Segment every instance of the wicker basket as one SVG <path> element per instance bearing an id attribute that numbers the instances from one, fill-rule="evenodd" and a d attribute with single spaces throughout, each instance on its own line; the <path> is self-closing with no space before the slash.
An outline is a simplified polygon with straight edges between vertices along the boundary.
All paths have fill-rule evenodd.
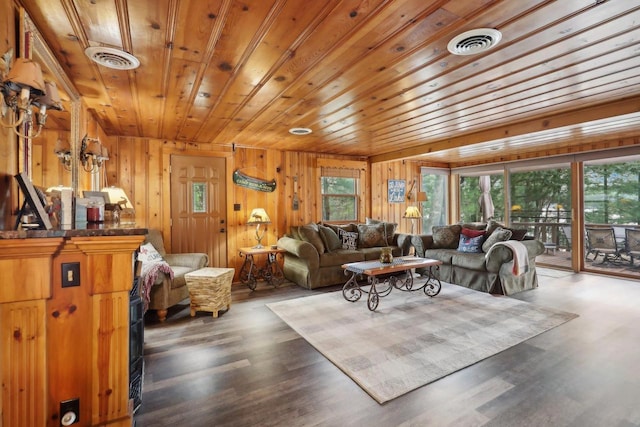
<path id="1" fill-rule="evenodd" d="M 218 317 L 218 311 L 223 310 L 229 310 L 231 303 L 231 286 L 235 271 L 233 268 L 216 268 L 208 267 L 185 274 L 185 280 L 189 291 L 190 299 L 190 310 L 191 316 L 195 316 L 195 311 L 205 311 L 212 312 L 214 317 Z"/>

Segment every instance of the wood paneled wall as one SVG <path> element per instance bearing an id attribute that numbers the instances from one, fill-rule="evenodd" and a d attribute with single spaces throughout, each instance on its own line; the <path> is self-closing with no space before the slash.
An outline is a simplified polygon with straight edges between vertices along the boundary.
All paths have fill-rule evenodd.
<path id="1" fill-rule="evenodd" d="M 137 226 L 163 229 L 167 250 L 171 252 L 170 213 L 170 156 L 174 154 L 223 157 L 227 159 L 227 236 L 228 266 L 239 270 L 243 260 L 238 254 L 238 248 L 255 245 L 253 229 L 245 224 L 253 207 L 265 207 L 273 222 L 267 226 L 263 243 L 273 244 L 293 226 L 320 221 L 319 195 L 320 172 L 317 159 L 335 159 L 337 166 L 341 160 L 353 161 L 363 159 L 349 157 L 254 148 L 197 144 L 151 139 L 106 136 L 100 127 L 89 119 L 85 124 L 89 136 L 98 137 L 109 150 L 110 158 L 106 163 L 101 185 L 115 185 L 124 188 L 134 205 Z M 365 187 L 365 208 L 361 216 L 362 222 L 366 217 L 398 223 L 399 232 L 410 232 L 411 224 L 403 215 L 408 205 L 414 204 L 419 185 L 421 163 L 414 161 L 391 161 L 368 165 L 368 173 L 361 182 Z M 64 132 L 45 130 L 42 136 L 34 140 L 34 170 L 42 177 L 44 186 L 70 182 L 70 172 L 64 170 L 53 152 L 56 140 L 66 136 Z M 271 193 L 255 191 L 233 184 L 232 173 L 236 170 L 256 178 L 276 181 L 276 190 Z M 407 192 L 415 181 L 410 200 L 406 198 L 402 203 L 388 203 L 387 184 L 388 179 L 406 180 Z M 81 171 L 79 191 L 91 189 L 87 173 Z M 294 192 L 299 197 L 298 210 L 293 210 Z M 240 210 L 233 210 L 236 204 L 240 206 Z"/>
<path id="2" fill-rule="evenodd" d="M 12 229 L 15 218 L 12 217 L 12 211 L 17 203 L 17 185 L 13 177 L 17 172 L 18 157 L 17 146 L 17 139 L 11 130 L 0 126 L 0 229 L 8 230 Z M 3 55 L 9 48 L 14 48 L 14 57 L 15 55 L 15 34 L 16 34 L 14 9 L 11 0 L 0 0 L 0 55 Z"/>
<path id="3" fill-rule="evenodd" d="M 371 164 L 371 218 L 378 220 L 383 220 L 398 223 L 398 232 L 409 233 L 411 230 L 411 221 L 402 217 L 407 207 L 411 205 L 416 205 L 415 197 L 417 192 L 420 191 L 420 163 L 413 161 L 400 161 L 395 161 L 376 163 Z M 389 203 L 388 196 L 388 179 L 399 180 L 405 180 L 407 193 L 402 203 Z M 419 223 L 421 222 L 416 220 L 414 232 L 420 232 Z M 409 192 L 413 184 L 413 191 Z M 406 196 L 410 194 L 410 201 Z"/>
<path id="4" fill-rule="evenodd" d="M 162 229 L 167 250 L 171 251 L 170 214 L 171 199 L 169 194 L 170 174 L 169 167 L 171 154 L 223 157 L 227 159 L 227 238 L 228 266 L 239 270 L 243 260 L 238 254 L 238 248 L 255 245 L 254 228 L 245 225 L 251 210 L 256 207 L 265 207 L 273 223 L 267 226 L 263 244 L 275 244 L 278 238 L 287 233 L 290 227 L 318 220 L 318 208 L 319 178 L 316 164 L 318 158 L 333 158 L 337 160 L 354 160 L 350 157 L 319 155 L 309 153 L 285 152 L 275 149 L 258 149 L 242 147 L 220 146 L 150 139 L 119 137 L 101 138 L 101 142 L 109 148 L 110 158 L 106 165 L 106 177 L 108 185 L 122 186 L 135 206 L 137 226 Z M 233 184 L 232 175 L 236 169 L 247 175 L 264 180 L 276 179 L 276 191 L 269 193 L 252 190 Z M 299 196 L 299 210 L 293 210 L 294 191 Z M 233 210 L 236 204 L 240 205 L 240 210 Z"/>

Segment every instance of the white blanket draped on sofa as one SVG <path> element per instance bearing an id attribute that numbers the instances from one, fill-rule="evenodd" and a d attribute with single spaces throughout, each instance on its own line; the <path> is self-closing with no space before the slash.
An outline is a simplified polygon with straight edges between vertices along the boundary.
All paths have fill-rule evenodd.
<path id="1" fill-rule="evenodd" d="M 498 242 L 492 246 L 486 256 L 497 246 L 501 245 L 509 247 L 514 255 L 513 259 L 510 263 L 512 267 L 510 268 L 514 276 L 519 276 L 529 271 L 529 267 L 528 252 L 526 247 L 519 241 L 511 240 L 506 241 Z"/>
<path id="2" fill-rule="evenodd" d="M 495 243 L 487 254 L 487 255 L 496 247 L 500 245 L 510 248 L 513 254 L 513 259 L 501 267 L 501 279 L 502 293 L 505 295 L 509 295 L 532 288 L 526 276 L 529 276 L 530 268 L 527 248 L 519 241 L 511 240 Z M 535 271 L 531 270 L 531 274 L 535 274 Z"/>

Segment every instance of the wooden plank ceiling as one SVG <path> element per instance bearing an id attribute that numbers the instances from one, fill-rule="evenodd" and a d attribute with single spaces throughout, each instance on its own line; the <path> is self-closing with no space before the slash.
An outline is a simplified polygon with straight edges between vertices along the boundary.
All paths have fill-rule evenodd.
<path id="1" fill-rule="evenodd" d="M 378 161 L 409 157 L 458 164 L 492 160 L 512 154 L 639 135 L 640 99 L 640 2 L 617 0 L 431 0 L 20 0 L 90 109 L 107 134 L 360 156 Z M 446 48 L 451 39 L 464 31 L 490 27 L 503 33 L 498 46 L 476 55 L 452 55 Z M 90 46 L 118 48 L 135 55 L 142 64 L 135 70 L 115 70 L 91 62 L 83 51 Z M 310 135 L 293 135 L 288 132 L 293 126 L 313 129 Z"/>

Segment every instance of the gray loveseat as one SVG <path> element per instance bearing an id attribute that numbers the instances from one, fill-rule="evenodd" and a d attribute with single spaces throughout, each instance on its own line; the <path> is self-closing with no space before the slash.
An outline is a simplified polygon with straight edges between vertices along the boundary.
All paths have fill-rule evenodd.
<path id="1" fill-rule="evenodd" d="M 538 286 L 535 264 L 535 257 L 544 252 L 544 244 L 537 240 L 525 238 L 526 230 L 516 230 L 507 228 L 491 220 L 488 224 L 462 224 L 434 227 L 430 235 L 413 235 L 412 242 L 417 256 L 439 260 L 444 263 L 434 270 L 435 275 L 442 281 L 489 293 L 509 295 Z M 513 261 L 514 255 L 511 248 L 502 244 L 492 247 L 498 242 L 517 239 L 525 247 L 529 270 L 519 275 L 513 275 Z M 464 241 L 475 239 L 476 245 L 470 245 L 471 249 L 462 245 L 460 237 L 464 233 L 475 235 L 468 230 L 485 233 L 475 237 L 465 236 Z M 425 273 L 424 270 L 417 269 L 417 273 Z"/>
<path id="2" fill-rule="evenodd" d="M 310 224 L 292 227 L 289 234 L 280 238 L 277 243 L 278 247 L 287 251 L 284 255 L 283 273 L 287 279 L 303 287 L 311 289 L 340 284 L 344 284 L 347 278 L 341 266 L 346 263 L 379 259 L 383 247 L 391 247 L 393 256 L 407 255 L 411 247 L 411 235 L 395 233 L 396 224 L 368 220 L 369 224 L 351 224 L 343 225 L 321 224 Z"/>

